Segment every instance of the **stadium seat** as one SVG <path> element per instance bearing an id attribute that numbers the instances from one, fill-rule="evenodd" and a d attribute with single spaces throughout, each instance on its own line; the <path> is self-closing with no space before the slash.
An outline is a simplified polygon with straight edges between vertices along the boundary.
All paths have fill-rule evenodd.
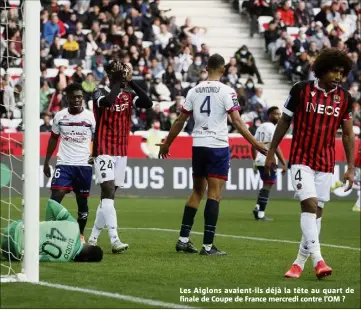
<path id="1" fill-rule="evenodd" d="M 23 72 L 23 69 L 22 68 L 18 68 L 10 67 L 12 68 L 8 68 L 6 72 L 12 79 L 16 79 L 20 78 Z"/>
<path id="2" fill-rule="evenodd" d="M 274 18 L 270 16 L 259 16 L 258 18 L 259 28 L 259 32 L 262 33 L 269 28 L 268 27 L 269 22 Z"/>
<path id="3" fill-rule="evenodd" d="M 55 78 L 57 75 L 59 70 L 55 68 L 48 68 L 47 71 L 47 77 L 50 78 Z"/>
<path id="4" fill-rule="evenodd" d="M 300 28 L 296 27 L 287 27 L 287 34 L 293 38 L 293 40 L 296 38 L 300 30 Z"/>
<path id="5" fill-rule="evenodd" d="M 139 31 L 137 31 L 136 30 L 135 35 L 138 39 L 142 39 L 143 37 L 143 33 Z"/>
<path id="6" fill-rule="evenodd" d="M 91 32 L 91 30 L 89 29 L 82 29 L 82 34 L 86 35 L 85 36 Z"/>
<path id="7" fill-rule="evenodd" d="M 69 0 L 58 0 L 57 2 L 58 6 L 65 5 L 70 5 L 71 3 L 71 1 Z"/>
<path id="8" fill-rule="evenodd" d="M 315 16 L 321 11 L 321 8 L 315 8 L 311 9 L 313 10 L 314 17 Z"/>
<path id="9" fill-rule="evenodd" d="M 58 58 L 54 59 L 54 64 L 56 68 L 57 66 L 57 68 L 61 66 L 68 67 L 69 65 L 69 61 L 70 60 L 61 58 Z"/>
<path id="10" fill-rule="evenodd" d="M 175 72 L 175 75 L 178 81 L 183 81 L 183 77 L 181 73 L 179 72 Z"/>
<path id="11" fill-rule="evenodd" d="M 20 4 L 20 0 L 10 0 L 8 1 L 10 6 L 13 7 L 18 7 Z"/>
<path id="12" fill-rule="evenodd" d="M 148 48 L 154 44 L 150 41 L 143 41 L 142 44 L 143 49 L 144 48 Z"/>

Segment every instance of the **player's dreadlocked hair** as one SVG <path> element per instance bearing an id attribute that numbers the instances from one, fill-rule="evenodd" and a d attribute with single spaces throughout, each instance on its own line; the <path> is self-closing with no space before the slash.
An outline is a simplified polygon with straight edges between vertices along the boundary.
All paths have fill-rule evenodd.
<path id="1" fill-rule="evenodd" d="M 111 62 L 105 67 L 105 70 L 110 80 L 117 81 L 121 81 L 123 84 L 126 80 L 127 75 L 129 71 L 129 70 L 128 66 L 124 63 L 123 63 L 118 60 L 115 60 Z"/>
<path id="2" fill-rule="evenodd" d="M 352 60 L 348 56 L 345 51 L 339 50 L 335 48 L 324 48 L 317 57 L 313 64 L 312 68 L 317 78 L 320 78 L 335 68 L 340 67 L 344 69 L 344 76 L 347 76 L 351 70 L 353 66 Z"/>

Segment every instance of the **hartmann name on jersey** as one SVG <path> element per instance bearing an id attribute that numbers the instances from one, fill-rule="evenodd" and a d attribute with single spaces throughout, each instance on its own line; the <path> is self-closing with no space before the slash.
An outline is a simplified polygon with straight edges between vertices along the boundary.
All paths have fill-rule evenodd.
<path id="1" fill-rule="evenodd" d="M 219 93 L 220 89 L 220 87 L 200 87 L 198 88 L 199 87 L 195 88 L 196 93 Z"/>

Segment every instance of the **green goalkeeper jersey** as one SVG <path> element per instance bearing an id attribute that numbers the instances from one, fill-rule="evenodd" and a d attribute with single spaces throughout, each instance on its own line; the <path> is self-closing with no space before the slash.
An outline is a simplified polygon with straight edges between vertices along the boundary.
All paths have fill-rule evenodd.
<path id="1" fill-rule="evenodd" d="M 49 199 L 46 209 L 46 221 L 40 223 L 40 240 L 39 249 L 40 261 L 45 262 L 55 261 L 62 262 L 72 261 L 75 256 L 79 254 L 83 247 L 80 240 L 80 230 L 77 222 L 64 207 L 55 201 Z M 3 252 L 11 253 L 10 255 L 14 258 L 19 259 L 21 258 L 23 251 L 24 230 L 22 221 L 15 221 L 8 226 L 7 230 L 4 234 L 2 245 Z"/>

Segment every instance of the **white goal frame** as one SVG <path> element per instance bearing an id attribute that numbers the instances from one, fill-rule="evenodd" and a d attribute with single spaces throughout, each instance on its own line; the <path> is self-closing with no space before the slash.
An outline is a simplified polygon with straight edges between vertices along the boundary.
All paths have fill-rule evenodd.
<path id="1" fill-rule="evenodd" d="M 19 281 L 32 282 L 39 282 L 39 228 L 40 206 L 40 173 L 39 169 L 40 165 L 40 125 L 39 121 L 40 113 L 40 42 L 39 19 L 41 7 L 40 0 L 25 0 L 23 4 L 23 30 L 23 50 L 22 52 L 24 61 L 23 72 L 23 78 L 25 79 L 24 114 L 23 161 L 23 196 L 24 202 L 23 209 L 24 231 L 24 254 L 21 273 L 5 277 L 1 277 L 1 282 L 15 282 Z"/>

